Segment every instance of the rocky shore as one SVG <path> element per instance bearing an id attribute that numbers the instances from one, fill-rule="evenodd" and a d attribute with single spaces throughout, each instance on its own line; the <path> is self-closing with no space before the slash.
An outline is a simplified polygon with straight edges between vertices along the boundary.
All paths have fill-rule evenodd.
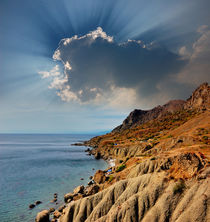
<path id="1" fill-rule="evenodd" d="M 115 166 L 112 166 L 105 170 L 98 170 L 90 180 L 87 186 L 79 186 L 71 193 L 66 194 L 64 197 L 65 205 L 54 211 L 52 221 L 67 222 L 136 222 L 140 221 L 145 222 L 154 222 L 158 221 L 163 222 L 205 222 L 210 221 L 210 191 L 209 187 L 210 181 L 210 86 L 206 83 L 195 90 L 192 95 L 187 101 L 175 102 L 175 106 L 173 109 L 173 102 L 168 103 L 170 107 L 167 105 L 162 108 L 155 109 L 155 114 L 153 111 L 147 112 L 131 113 L 123 124 L 108 134 L 101 136 L 95 137 L 83 144 L 88 147 L 86 151 L 89 155 L 94 155 L 96 159 L 115 160 Z M 50 211 L 42 211 L 37 215 L 36 222 L 49 221 Z"/>

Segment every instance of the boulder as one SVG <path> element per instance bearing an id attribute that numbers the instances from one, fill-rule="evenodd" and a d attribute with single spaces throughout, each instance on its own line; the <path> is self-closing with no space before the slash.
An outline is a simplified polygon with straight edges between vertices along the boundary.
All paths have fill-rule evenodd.
<path id="1" fill-rule="evenodd" d="M 49 222 L 49 211 L 47 210 L 42 210 L 44 211 L 39 212 L 36 217 L 35 221 L 38 222 Z"/>
<path id="2" fill-rule="evenodd" d="M 67 206 L 63 205 L 59 207 L 58 210 L 60 212 L 64 211 L 62 210 Z"/>
<path id="3" fill-rule="evenodd" d="M 74 194 L 70 193 L 68 193 L 64 195 L 64 201 L 67 202 L 71 202 L 69 201 L 73 200 L 73 198 Z"/>
<path id="4" fill-rule="evenodd" d="M 88 182 L 88 184 L 89 186 L 93 184 L 93 181 L 92 180 Z"/>
<path id="5" fill-rule="evenodd" d="M 38 205 L 42 203 L 42 202 L 38 200 L 38 201 L 35 202 L 35 205 Z"/>
<path id="6" fill-rule="evenodd" d="M 35 206 L 35 204 L 30 204 L 29 207 L 29 209 L 33 209 Z"/>
<path id="7" fill-rule="evenodd" d="M 86 195 L 80 194 L 82 193 L 78 193 L 74 195 L 73 200 L 75 201 L 80 199 L 84 197 Z"/>
<path id="8" fill-rule="evenodd" d="M 52 203 L 57 202 L 57 198 L 54 198 L 54 199 L 50 201 Z"/>
<path id="9" fill-rule="evenodd" d="M 87 196 L 92 195 L 98 193 L 99 189 L 99 186 L 95 184 L 94 184 L 90 186 L 86 189 L 86 194 Z"/>
<path id="10" fill-rule="evenodd" d="M 94 181 L 99 184 L 104 183 L 106 180 L 105 172 L 101 170 L 97 170 L 94 176 Z"/>
<path id="11" fill-rule="evenodd" d="M 99 153 L 98 151 L 95 155 L 95 159 L 100 159 L 101 157 L 100 151 Z"/>
<path id="12" fill-rule="evenodd" d="M 82 185 L 79 186 L 74 189 L 74 194 L 81 193 L 81 195 L 84 191 L 84 186 Z"/>
<path id="13" fill-rule="evenodd" d="M 53 214 L 54 216 L 54 218 L 59 218 L 61 216 L 61 212 L 60 212 L 57 210 L 55 210 Z"/>
<path id="14" fill-rule="evenodd" d="M 51 213 L 55 211 L 55 208 L 50 208 L 49 211 L 49 213 Z"/>

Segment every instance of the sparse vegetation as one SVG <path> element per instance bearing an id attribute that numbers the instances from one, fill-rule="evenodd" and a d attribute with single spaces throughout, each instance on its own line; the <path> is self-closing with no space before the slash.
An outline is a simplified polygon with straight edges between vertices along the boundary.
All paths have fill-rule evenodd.
<path id="1" fill-rule="evenodd" d="M 108 182 L 112 182 L 115 177 L 112 175 L 110 175 L 108 181 Z"/>
<path id="2" fill-rule="evenodd" d="M 180 180 L 182 181 L 177 182 L 174 187 L 173 189 L 173 193 L 175 194 L 180 193 L 184 192 L 183 191 L 186 187 L 184 181 Z"/>
<path id="3" fill-rule="evenodd" d="M 126 167 L 125 163 L 124 165 L 123 163 L 122 165 L 118 166 L 116 170 L 116 172 L 119 172 L 125 169 Z"/>

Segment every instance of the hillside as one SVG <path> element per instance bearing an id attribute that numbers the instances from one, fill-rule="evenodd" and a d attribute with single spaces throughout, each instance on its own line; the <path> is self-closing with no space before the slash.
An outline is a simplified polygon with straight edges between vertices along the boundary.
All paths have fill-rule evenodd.
<path id="1" fill-rule="evenodd" d="M 209 188 L 210 180 L 210 89 L 209 85 L 205 83 L 195 90 L 190 98 L 186 101 L 176 100 L 148 111 L 135 110 L 128 117 L 119 128 L 105 135 L 95 137 L 84 143 L 88 146 L 93 148 L 87 150 L 90 155 L 95 155 L 96 158 L 115 159 L 115 166 L 110 168 L 105 171 L 97 171 L 88 186 L 69 194 L 65 196 L 66 204 L 60 213 L 59 218 L 60 222 L 136 222 L 140 221 L 145 222 L 154 222 L 158 221 L 163 222 L 192 222 L 196 221 L 201 222 L 205 222 L 210 221 L 210 190 Z"/>
<path id="2" fill-rule="evenodd" d="M 162 106 L 158 106 L 150 110 L 144 110 L 136 109 L 130 113 L 126 119 L 124 120 L 122 124 L 115 128 L 112 132 L 120 132 L 126 129 L 134 128 L 135 127 L 145 123 L 151 120 L 161 118 L 169 114 L 172 114 L 178 111 L 180 111 L 184 109 L 190 109 L 197 108 L 201 109 L 206 107 L 210 102 L 210 90 L 208 84 L 209 83 L 204 83 L 198 87 L 193 93 L 191 97 L 185 101 L 183 100 L 174 100 L 170 101 L 164 105 Z"/>

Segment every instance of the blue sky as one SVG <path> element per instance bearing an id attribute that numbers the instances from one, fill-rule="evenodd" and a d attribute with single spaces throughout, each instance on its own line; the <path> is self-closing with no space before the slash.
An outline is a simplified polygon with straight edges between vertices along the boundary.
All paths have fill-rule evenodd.
<path id="1" fill-rule="evenodd" d="M 199 84 L 210 79 L 210 17 L 209 13 L 210 5 L 209 0 L 179 0 L 175 1 L 157 0 L 150 1 L 140 0 L 127 1 L 123 0 L 79 0 L 75 1 L 65 0 L 0 0 L 0 133 L 16 132 L 35 133 L 64 133 L 97 132 L 109 130 L 121 123 L 127 114 L 135 108 L 148 109 L 156 105 L 165 103 L 171 99 L 186 99 Z"/>

